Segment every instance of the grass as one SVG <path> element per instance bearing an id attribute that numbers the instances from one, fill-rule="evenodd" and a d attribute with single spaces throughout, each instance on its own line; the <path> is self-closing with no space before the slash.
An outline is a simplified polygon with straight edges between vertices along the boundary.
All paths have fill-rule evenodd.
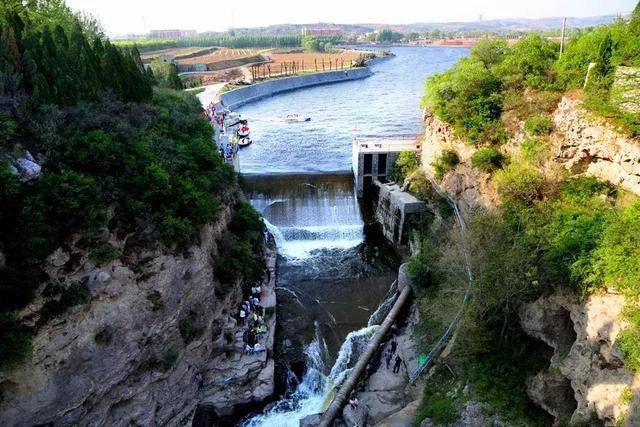
<path id="1" fill-rule="evenodd" d="M 444 368 L 440 367 L 438 371 L 429 381 L 424 388 L 422 400 L 417 412 L 414 426 L 419 426 L 422 421 L 428 418 L 438 425 L 446 425 L 455 422 L 458 418 L 459 411 L 465 400 L 462 393 L 463 385 L 452 378 L 448 372 L 444 372 Z"/>

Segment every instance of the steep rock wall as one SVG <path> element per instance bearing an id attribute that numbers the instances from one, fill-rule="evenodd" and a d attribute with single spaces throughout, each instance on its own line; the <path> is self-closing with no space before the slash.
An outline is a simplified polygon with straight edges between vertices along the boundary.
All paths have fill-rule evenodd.
<path id="1" fill-rule="evenodd" d="M 433 175 L 433 164 L 444 149 L 452 149 L 456 151 L 461 161 L 455 170 L 445 175 L 441 183 L 441 187 L 458 199 L 461 212 L 465 215 L 469 214 L 472 210 L 478 207 L 489 209 L 497 203 L 496 199 L 489 186 L 489 175 L 480 172 L 471 167 L 471 158 L 475 150 L 473 146 L 455 136 L 452 126 L 446 123 L 425 109 L 423 116 L 425 123 L 424 141 L 420 155 L 423 168 L 429 175 Z"/>
<path id="2" fill-rule="evenodd" d="M 621 312 L 624 298 L 611 293 L 593 296 L 585 301 L 578 301 L 562 294 L 547 296 L 525 308 L 522 318 L 523 328 L 531 335 L 544 341 L 555 350 L 550 369 L 528 380 L 527 390 L 531 399 L 558 419 L 567 415 L 575 422 L 587 422 L 592 416 L 609 423 L 617 422 L 627 412 L 630 425 L 640 412 L 635 399 L 631 409 L 621 396 L 625 389 L 639 390 L 640 382 L 623 365 L 620 352 L 615 345 L 616 336 L 624 326 Z M 563 165 L 573 173 L 584 173 L 592 175 L 640 195 L 640 143 L 620 134 L 609 124 L 589 116 L 582 107 L 582 102 L 577 96 L 564 96 L 552 116 L 554 127 L 550 140 L 556 152 L 552 162 Z M 425 135 L 421 156 L 422 166 L 428 174 L 434 175 L 432 164 L 443 149 L 455 149 L 462 162 L 442 179 L 441 186 L 458 199 L 463 216 L 467 216 L 476 208 L 491 209 L 500 202 L 489 182 L 490 176 L 471 167 L 470 160 L 476 148 L 455 137 L 452 127 L 425 110 Z M 510 155 L 516 155 L 525 136 L 523 123 L 519 123 L 518 129 L 502 149 Z"/>
<path id="3" fill-rule="evenodd" d="M 5 425 L 26 426 L 49 423 L 54 425 L 177 425 L 189 422 L 199 402 L 209 400 L 228 413 L 236 404 L 262 400 L 273 392 L 273 363 L 265 354 L 248 359 L 242 356 L 242 338 L 238 341 L 239 328 L 234 317 L 242 295 L 239 285 L 223 290 L 213 274 L 213 258 L 217 252 L 216 240 L 227 228 L 231 212 L 225 210 L 217 223 L 203 227 L 198 244 L 178 253 L 171 253 L 158 248 L 142 249 L 126 255 L 126 263 L 116 261 L 97 266 L 76 243 L 58 250 L 48 259 L 45 269 L 51 279 L 63 283 L 84 283 L 89 291 L 89 302 L 72 308 L 40 327 L 33 341 L 33 357 L 24 364 L 10 371 L 0 373 L 0 417 Z M 42 300 L 37 300 L 20 314 L 35 323 Z M 269 249 L 270 267 L 275 266 L 275 252 Z M 235 383 L 230 385 L 224 380 L 235 375 Z M 126 243 L 113 239 L 112 244 L 122 247 Z M 197 373 L 203 377 L 203 387 L 199 387 Z M 214 397 L 223 393 L 224 404 Z"/>
<path id="4" fill-rule="evenodd" d="M 624 367 L 621 353 L 615 345 L 616 339 L 624 325 L 620 320 L 625 298 L 614 293 L 606 292 L 591 296 L 584 302 L 578 301 L 575 297 L 558 293 L 543 297 L 525 307 L 521 313 L 521 323 L 525 331 L 553 348 L 554 352 L 549 369 L 530 379 L 526 387 L 530 398 L 559 420 L 563 416 L 569 416 L 572 423 L 587 423 L 595 415 L 597 419 L 616 424 L 629 410 L 629 404 L 621 398 L 626 389 L 637 389 L 640 381 Z M 569 403 L 572 396 L 575 400 L 573 407 Z"/>
<path id="5" fill-rule="evenodd" d="M 581 100 L 576 96 L 564 96 L 553 115 L 555 130 L 552 136 L 552 140 L 557 150 L 556 160 L 575 173 L 585 172 L 624 188 L 636 194 L 640 194 L 640 142 L 632 140 L 616 131 L 613 127 L 602 120 L 591 117 L 583 110 Z"/>

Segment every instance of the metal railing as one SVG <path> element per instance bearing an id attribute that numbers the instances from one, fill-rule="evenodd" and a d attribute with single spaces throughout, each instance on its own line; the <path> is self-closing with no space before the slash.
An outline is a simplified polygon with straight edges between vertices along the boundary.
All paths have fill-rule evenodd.
<path id="1" fill-rule="evenodd" d="M 473 279 L 473 273 L 470 262 L 469 253 L 466 236 L 466 227 L 459 210 L 458 204 L 454 197 L 440 187 L 433 177 L 428 177 L 437 193 L 446 198 L 449 203 L 453 208 L 460 231 L 461 237 L 463 254 L 467 276 L 467 286 L 460 308 L 443 334 L 431 349 L 426 358 L 414 371 L 410 378 L 410 382 L 414 383 L 429 366 L 440 353 L 458 324 L 463 314 L 471 294 Z"/>

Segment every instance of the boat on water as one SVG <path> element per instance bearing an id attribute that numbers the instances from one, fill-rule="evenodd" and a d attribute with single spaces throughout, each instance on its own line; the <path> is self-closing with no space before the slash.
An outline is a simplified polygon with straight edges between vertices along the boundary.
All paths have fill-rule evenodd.
<path id="1" fill-rule="evenodd" d="M 289 114 L 282 120 L 287 123 L 307 122 L 311 120 L 311 118 L 309 117 L 305 117 L 298 114 Z"/>
<path id="2" fill-rule="evenodd" d="M 248 137 L 243 138 L 239 139 L 238 144 L 240 148 L 246 147 L 250 145 L 253 141 Z"/>
<path id="3" fill-rule="evenodd" d="M 246 138 L 248 137 L 250 133 L 250 129 L 248 125 L 246 124 L 241 125 L 236 131 L 236 135 L 241 139 Z"/>

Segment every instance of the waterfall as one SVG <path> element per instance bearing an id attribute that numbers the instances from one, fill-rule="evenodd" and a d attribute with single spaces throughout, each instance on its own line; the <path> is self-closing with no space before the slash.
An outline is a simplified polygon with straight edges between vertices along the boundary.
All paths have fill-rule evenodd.
<path id="1" fill-rule="evenodd" d="M 307 368 L 302 380 L 296 389 L 275 404 L 266 412 L 242 423 L 242 427 L 298 427 L 300 420 L 309 415 L 322 412 L 330 402 L 329 398 L 333 392 L 342 382 L 366 345 L 379 326 L 369 326 L 348 334 L 339 351 L 338 356 L 328 376 L 323 374 L 325 364 L 323 358 L 323 340 L 317 338 L 306 348 L 305 353 Z"/>
<path id="2" fill-rule="evenodd" d="M 381 324 L 383 320 L 387 315 L 393 306 L 395 302 L 396 298 L 396 291 L 397 289 L 396 282 L 394 282 L 384 300 L 378 307 L 370 317 L 368 322 L 368 326 L 377 325 Z"/>
<path id="3" fill-rule="evenodd" d="M 254 189 L 250 195 L 251 204 L 264 215 L 267 225 L 273 233 L 276 228 L 282 240 L 278 242 L 278 250 L 281 255 L 294 259 L 308 259 L 314 251 L 325 249 L 349 249 L 363 242 L 363 223 L 359 206 L 350 176 L 337 176 L 305 178 L 293 177 L 276 181 L 263 180 L 252 182 Z"/>

